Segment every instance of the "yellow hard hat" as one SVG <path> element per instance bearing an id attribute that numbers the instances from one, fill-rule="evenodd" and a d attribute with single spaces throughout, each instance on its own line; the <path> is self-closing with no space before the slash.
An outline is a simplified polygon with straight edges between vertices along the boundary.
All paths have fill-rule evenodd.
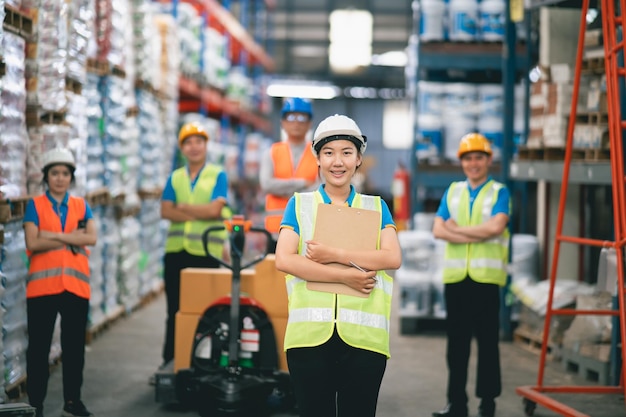
<path id="1" fill-rule="evenodd" d="M 492 154 L 491 146 L 489 140 L 483 135 L 479 133 L 468 133 L 462 137 L 459 144 L 458 153 L 458 157 L 461 158 L 465 154 L 469 152 L 482 152 L 487 154 L 491 156 Z"/>
<path id="2" fill-rule="evenodd" d="M 194 135 L 198 135 L 204 137 L 208 142 L 209 138 L 209 135 L 205 128 L 201 124 L 197 122 L 190 122 L 183 125 L 179 132 L 178 138 L 179 146 L 182 145 L 183 141 L 188 137 Z"/>

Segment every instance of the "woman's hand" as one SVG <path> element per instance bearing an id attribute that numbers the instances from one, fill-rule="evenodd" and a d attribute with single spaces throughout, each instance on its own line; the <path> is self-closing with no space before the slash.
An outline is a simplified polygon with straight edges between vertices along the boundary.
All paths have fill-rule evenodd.
<path id="1" fill-rule="evenodd" d="M 362 272 L 356 268 L 352 267 L 345 270 L 347 273 L 343 283 L 348 286 L 356 290 L 365 294 L 370 294 L 374 288 L 377 282 L 376 271 L 372 271 Z"/>
<path id="2" fill-rule="evenodd" d="M 306 242 L 307 246 L 306 251 L 306 257 L 309 259 L 321 264 L 326 264 L 331 263 L 337 261 L 336 254 L 337 249 L 331 247 L 326 245 L 315 242 L 315 241 L 310 240 Z"/>

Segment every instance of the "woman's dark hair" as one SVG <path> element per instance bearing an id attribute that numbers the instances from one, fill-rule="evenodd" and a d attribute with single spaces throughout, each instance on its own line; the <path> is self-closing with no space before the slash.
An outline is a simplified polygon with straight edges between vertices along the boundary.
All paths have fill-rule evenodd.
<path id="1" fill-rule="evenodd" d="M 62 165 L 66 166 L 69 170 L 71 174 L 71 183 L 75 183 L 75 168 L 67 164 L 59 163 L 55 163 L 57 164 L 51 164 L 43 168 L 42 173 L 43 171 L 43 179 L 42 181 L 44 185 L 48 185 L 48 176 L 49 170 L 53 167 L 57 165 Z"/>

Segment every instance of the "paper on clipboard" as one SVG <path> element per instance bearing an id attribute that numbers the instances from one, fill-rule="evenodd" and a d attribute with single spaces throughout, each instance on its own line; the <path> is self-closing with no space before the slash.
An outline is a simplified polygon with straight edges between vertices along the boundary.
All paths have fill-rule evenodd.
<path id="1" fill-rule="evenodd" d="M 356 250 L 376 250 L 380 231 L 381 214 L 377 211 L 339 205 L 327 204 L 318 204 L 313 236 L 314 241 L 337 248 Z M 369 296 L 358 291 L 344 284 L 308 281 L 307 289 L 349 295 L 365 298 Z M 339 268 L 350 268 L 350 266 L 339 264 L 330 264 Z"/>

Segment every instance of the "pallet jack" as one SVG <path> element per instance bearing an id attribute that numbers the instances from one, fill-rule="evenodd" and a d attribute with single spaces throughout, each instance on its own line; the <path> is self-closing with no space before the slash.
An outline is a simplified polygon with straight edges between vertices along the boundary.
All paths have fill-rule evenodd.
<path id="1" fill-rule="evenodd" d="M 222 415 L 239 417 L 250 416 L 258 417 L 270 415 L 275 411 L 287 411 L 294 407 L 295 402 L 288 373 L 278 370 L 276 344 L 270 320 L 261 305 L 252 299 L 240 293 L 241 271 L 263 260 L 272 249 L 272 236 L 266 229 L 253 227 L 250 221 L 244 220 L 243 216 L 234 216 L 232 220 L 224 220 L 224 225 L 208 228 L 202 235 L 203 246 L 207 255 L 232 271 L 231 294 L 214 301 L 206 310 L 198 325 L 194 340 L 190 368 L 175 371 L 171 364 L 155 373 L 155 387 L 156 401 L 165 404 L 176 403 L 188 409 L 194 409 L 203 417 Z M 209 234 L 227 230 L 229 236 L 231 263 L 214 257 L 208 251 Z M 267 243 L 265 252 L 242 265 L 246 233 L 259 233 L 264 235 Z"/>

